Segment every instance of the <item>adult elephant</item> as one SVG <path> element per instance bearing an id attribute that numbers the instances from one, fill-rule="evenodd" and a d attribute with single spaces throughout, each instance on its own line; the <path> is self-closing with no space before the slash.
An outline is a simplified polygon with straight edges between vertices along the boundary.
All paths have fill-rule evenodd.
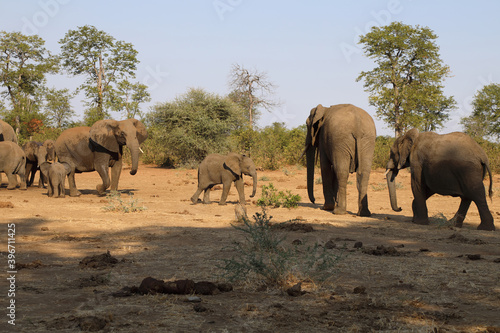
<path id="1" fill-rule="evenodd" d="M 395 179 L 400 169 L 411 167 L 411 186 L 414 198 L 412 203 L 413 215 L 413 222 L 420 224 L 429 224 L 426 200 L 434 194 L 457 196 L 461 198 L 459 209 L 451 220 L 457 227 L 462 227 L 466 215 L 472 201 L 477 205 L 481 221 L 477 229 L 483 230 L 495 230 L 492 214 L 488 208 L 483 180 L 487 172 L 490 179 L 489 196 L 492 197 L 492 176 L 488 164 L 488 159 L 484 151 L 474 140 L 464 133 L 457 132 L 441 135 L 431 132 L 419 133 L 417 129 L 411 129 L 403 136 L 397 138 L 391 149 L 390 156 L 387 166 L 387 179 L 392 210 L 401 211 L 397 204 Z"/>
<path id="2" fill-rule="evenodd" d="M 48 153 L 46 147 L 40 142 L 30 141 L 25 143 L 22 148 L 26 156 L 26 172 L 27 186 L 31 186 L 33 184 L 36 173 L 42 163 L 48 161 Z M 40 173 L 38 187 L 44 187 L 44 178 L 42 173 Z"/>
<path id="3" fill-rule="evenodd" d="M 307 134 L 305 148 L 307 163 L 307 188 L 310 201 L 315 202 L 313 190 L 314 182 L 314 173 L 316 150 L 319 153 L 323 191 L 325 201 L 323 210 L 332 210 L 336 214 L 346 214 L 346 191 L 349 173 L 357 172 L 357 187 L 359 195 L 357 216 L 371 216 L 368 206 L 367 190 L 374 151 L 376 134 L 375 124 L 371 116 L 365 111 L 351 104 L 344 104 L 336 105 L 325 108 L 321 104 L 312 109 L 306 122 L 307 128 Z"/>
<path id="4" fill-rule="evenodd" d="M 240 154 L 234 153 L 230 153 L 226 155 L 214 154 L 208 155 L 200 164 L 198 170 L 198 188 L 190 200 L 195 204 L 198 202 L 198 198 L 202 191 L 205 191 L 204 196 L 203 203 L 210 204 L 209 194 L 212 187 L 217 184 L 223 184 L 223 192 L 218 205 L 225 205 L 226 201 L 232 182 L 234 182 L 239 195 L 239 203 L 245 206 L 246 202 L 244 192 L 243 174 L 253 177 L 253 190 L 250 197 L 254 197 L 257 189 L 257 172 L 254 164 L 250 157 Z"/>
<path id="5" fill-rule="evenodd" d="M 139 121 L 135 119 L 130 119 L 119 121 L 107 119 L 98 121 L 91 127 L 81 127 L 71 128 L 64 131 L 55 142 L 55 148 L 58 161 L 67 163 L 71 166 L 71 171 L 68 176 L 68 181 L 70 189 L 70 196 L 78 196 L 82 194 L 77 190 L 75 180 L 75 173 L 98 171 L 103 183 L 96 186 L 99 195 L 103 195 L 107 189 L 111 186 L 111 190 L 117 190 L 120 175 L 122 167 L 122 151 L 124 144 L 128 147 L 131 153 L 132 163 L 130 174 L 135 175 L 138 169 L 140 145 L 147 138 L 148 134 L 144 125 Z M 110 180 L 109 169 L 111 166 L 111 182 Z"/>
<path id="6" fill-rule="evenodd" d="M 5 172 L 7 176 L 8 180 L 8 184 L 7 189 L 12 190 L 16 188 L 17 184 L 17 179 L 16 174 L 19 175 L 20 181 L 20 190 L 27 190 L 26 183 L 25 171 L 26 163 L 26 158 L 24 153 L 22 149 L 16 143 L 9 141 L 0 142 L 0 172 Z"/>
<path id="7" fill-rule="evenodd" d="M 2 120 L 0 120 L 0 141 L 11 141 L 17 143 L 18 143 L 18 140 L 14 130 L 11 125 Z"/>

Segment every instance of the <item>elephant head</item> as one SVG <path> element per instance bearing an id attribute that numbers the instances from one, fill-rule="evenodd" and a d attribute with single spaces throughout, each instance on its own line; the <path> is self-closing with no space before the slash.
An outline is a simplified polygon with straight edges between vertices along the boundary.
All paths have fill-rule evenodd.
<path id="1" fill-rule="evenodd" d="M 140 144 L 147 139 L 148 134 L 144 125 L 139 121 L 135 119 L 128 119 L 120 121 L 105 119 L 96 122 L 90 129 L 90 139 L 107 150 L 114 153 L 119 153 L 122 146 L 125 145 L 130 149 L 132 161 L 132 165 L 130 173 L 131 175 L 135 175 L 138 169 L 139 156 L 140 150 Z"/>
<path id="2" fill-rule="evenodd" d="M 413 145 L 419 134 L 417 129 L 413 128 L 404 135 L 396 139 L 396 140 L 391 148 L 389 161 L 388 161 L 386 169 L 386 175 L 390 198 L 391 206 L 394 211 L 399 211 L 403 210 L 397 205 L 397 199 L 395 182 L 395 178 L 400 170 L 410 166 L 410 153 Z"/>
<path id="3" fill-rule="evenodd" d="M 252 193 L 249 197 L 254 197 L 256 193 L 257 185 L 257 172 L 254 163 L 251 158 L 245 155 L 238 154 L 234 153 L 229 153 L 224 160 L 224 168 L 232 173 L 236 178 L 241 176 L 243 174 L 247 175 L 252 177 L 253 181 L 253 188 Z"/>
<path id="4" fill-rule="evenodd" d="M 314 193 L 314 170 L 315 164 L 316 150 L 319 146 L 319 134 L 322 128 L 324 120 L 325 109 L 320 103 L 317 107 L 312 109 L 308 118 L 306 122 L 307 129 L 307 133 L 304 152 L 306 154 L 307 168 L 307 181 L 308 195 L 311 202 L 313 203 L 315 202 Z"/>
<path id="5" fill-rule="evenodd" d="M 46 147 L 43 145 L 39 144 L 38 146 L 37 144 L 37 148 L 35 152 L 36 160 L 37 158 L 38 167 L 40 167 L 41 163 L 46 162 L 44 161 L 49 161 L 48 157 L 48 153 Z"/>
<path id="6" fill-rule="evenodd" d="M 46 157 L 47 156 L 46 160 L 49 161 L 55 161 L 55 144 L 53 140 L 48 139 L 43 142 L 43 147 L 45 147 L 47 153 Z"/>

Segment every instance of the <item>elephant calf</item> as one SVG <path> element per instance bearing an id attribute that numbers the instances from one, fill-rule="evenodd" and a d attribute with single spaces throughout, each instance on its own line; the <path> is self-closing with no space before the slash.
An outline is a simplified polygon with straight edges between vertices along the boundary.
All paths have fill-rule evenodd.
<path id="1" fill-rule="evenodd" d="M 198 198 L 203 190 L 204 194 L 203 204 L 210 204 L 209 194 L 212 187 L 217 184 L 223 184 L 223 192 L 218 205 L 225 205 L 226 201 L 232 182 L 234 182 L 238 192 L 240 204 L 245 205 L 246 203 L 244 192 L 244 184 L 242 176 L 244 174 L 251 176 L 253 179 L 253 191 L 250 197 L 254 197 L 257 186 L 257 174 L 255 166 L 252 160 L 247 156 L 235 153 L 229 153 L 228 155 L 212 154 L 208 155 L 201 163 L 198 169 L 198 189 L 190 199 L 195 205 L 198 201 Z"/>
<path id="2" fill-rule="evenodd" d="M 65 197 L 65 177 L 71 172 L 71 168 L 69 164 L 64 162 L 62 163 L 57 162 L 51 163 L 47 162 L 43 162 L 40 166 L 41 172 L 47 180 L 48 186 L 48 197 Z"/>
<path id="3" fill-rule="evenodd" d="M 11 190 L 17 188 L 17 180 L 16 173 L 20 178 L 20 190 L 27 190 L 25 171 L 26 165 L 26 157 L 22 149 L 15 143 L 11 141 L 2 141 L 0 144 L 0 172 L 5 172 L 7 176 L 9 183 L 7 189 Z"/>

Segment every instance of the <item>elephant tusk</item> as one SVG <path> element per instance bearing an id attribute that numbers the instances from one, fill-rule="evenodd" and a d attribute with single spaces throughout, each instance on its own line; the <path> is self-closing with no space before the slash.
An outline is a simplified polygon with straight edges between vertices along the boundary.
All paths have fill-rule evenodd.
<path id="1" fill-rule="evenodd" d="M 139 147 L 140 152 L 143 154 L 144 154 L 144 151 Z"/>
<path id="2" fill-rule="evenodd" d="M 387 169 L 385 173 L 386 178 L 387 176 L 387 175 L 390 171 L 390 169 Z"/>

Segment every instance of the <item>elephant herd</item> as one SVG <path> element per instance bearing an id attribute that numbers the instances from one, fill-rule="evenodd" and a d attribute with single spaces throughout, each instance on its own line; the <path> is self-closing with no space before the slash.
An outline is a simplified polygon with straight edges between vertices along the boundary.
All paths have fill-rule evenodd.
<path id="1" fill-rule="evenodd" d="M 77 196 L 81 194 L 76 187 L 75 178 L 75 173 L 97 171 L 102 179 L 102 184 L 97 185 L 97 191 L 99 195 L 103 195 L 108 187 L 116 191 L 122 167 L 123 146 L 127 146 L 130 150 L 132 165 L 130 173 L 134 175 L 137 171 L 139 162 L 140 144 L 147 138 L 148 134 L 144 125 L 136 119 L 130 119 L 119 121 L 107 119 L 98 121 L 91 127 L 76 127 L 65 130 L 55 141 L 49 139 L 43 143 L 31 141 L 19 148 L 17 141 L 17 137 L 12 127 L 7 123 L 0 120 L 0 172 L 6 173 L 9 181 L 7 189 L 13 189 L 17 187 L 17 174 L 20 179 L 19 189 L 24 190 L 32 184 L 35 172 L 40 168 L 41 174 L 39 184 L 40 188 L 47 182 L 49 196 L 64 197 L 65 193 L 64 188 L 65 179 L 67 175 L 71 196 Z M 111 176 L 108 174 L 111 167 Z"/>
<path id="2" fill-rule="evenodd" d="M 96 186 L 100 196 L 108 189 L 117 190 L 122 166 L 123 145 L 130 149 L 132 161 L 131 174 L 136 174 L 138 167 L 140 145 L 148 136 L 145 126 L 137 119 L 118 120 L 99 120 L 91 127 L 78 127 L 65 130 L 55 142 L 35 143 L 30 142 L 24 146 L 24 151 L 18 146 L 14 131 L 7 123 L 0 121 L 0 169 L 9 179 L 8 190 L 17 186 L 16 173 L 21 177 L 20 189 L 26 189 L 26 181 L 30 186 L 37 168 L 42 172 L 41 187 L 45 178 L 49 186 L 49 196 L 64 196 L 64 179 L 67 174 L 71 197 L 80 195 L 75 183 L 75 173 L 98 171 L 103 183 Z M 457 132 L 441 135 L 431 132 L 419 133 L 417 129 L 412 129 L 396 140 L 391 148 L 386 170 L 386 174 L 392 210 L 401 211 L 397 204 L 395 180 L 400 169 L 411 168 L 411 187 L 414 197 L 412 205 L 414 224 L 429 224 L 426 200 L 434 194 L 447 195 L 462 198 L 459 208 L 452 221 L 456 227 L 461 227 L 472 201 L 477 205 L 481 221 L 477 229 L 495 231 L 492 215 L 488 207 L 483 179 L 487 174 L 490 180 L 488 195 L 492 198 L 492 176 L 487 156 L 480 146 L 466 134 Z M 312 109 L 306 122 L 307 132 L 304 151 L 307 167 L 307 188 L 310 201 L 314 204 L 314 171 L 316 162 L 319 157 L 324 199 L 323 209 L 338 214 L 346 214 L 347 185 L 349 174 L 356 172 L 359 216 L 370 216 L 367 191 L 375 146 L 376 130 L 372 117 L 365 111 L 351 104 L 341 104 L 324 108 L 321 104 Z M 239 203 L 245 205 L 243 174 L 253 177 L 253 189 L 251 197 L 255 195 L 257 187 L 257 174 L 255 165 L 249 157 L 241 154 L 231 153 L 226 155 L 214 154 L 208 155 L 200 164 L 198 170 L 198 188 L 190 199 L 195 205 L 204 191 L 203 203 L 210 203 L 210 189 L 217 184 L 224 184 L 220 204 L 225 204 L 232 183 L 234 182 L 239 196 Z"/>

